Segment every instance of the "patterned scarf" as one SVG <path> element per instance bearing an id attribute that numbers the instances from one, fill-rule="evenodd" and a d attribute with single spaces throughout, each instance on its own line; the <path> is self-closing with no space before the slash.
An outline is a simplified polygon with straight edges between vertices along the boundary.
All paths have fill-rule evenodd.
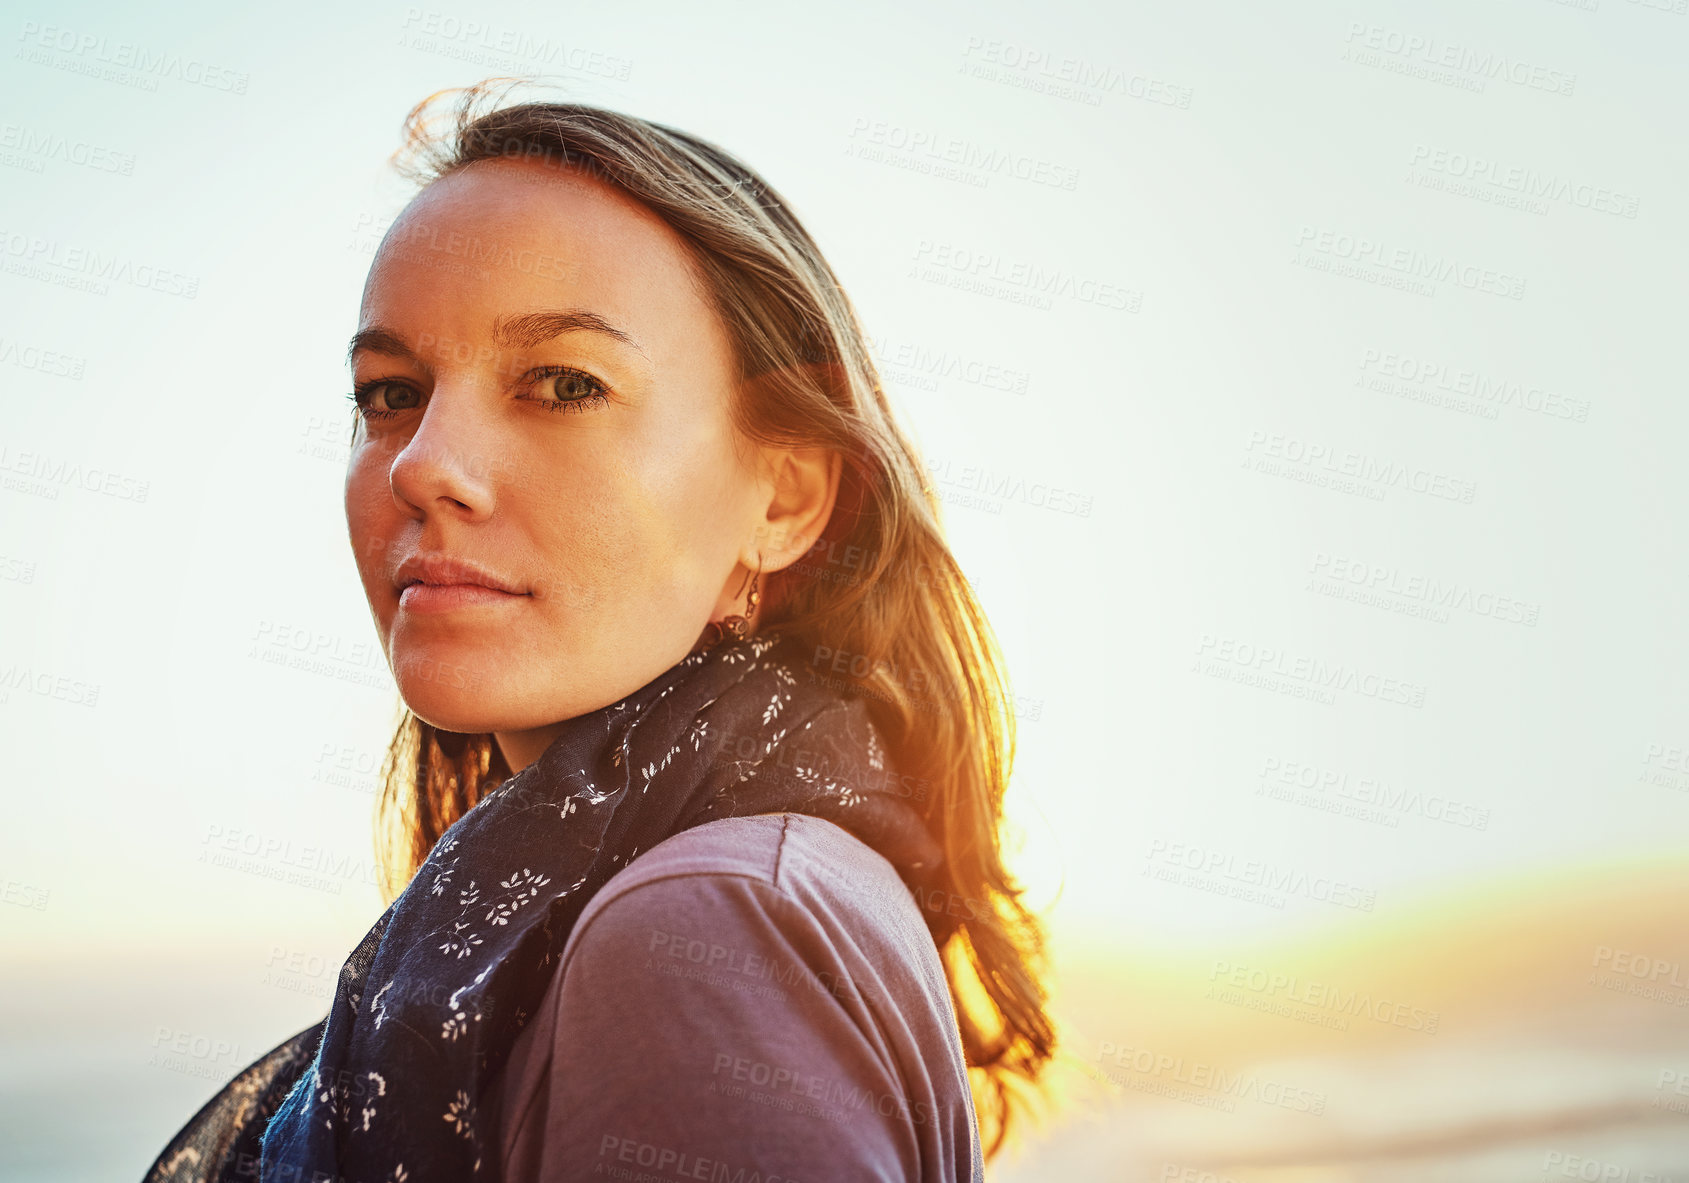
<path id="1" fill-rule="evenodd" d="M 912 887 L 928 882 L 943 856 L 909 803 L 862 700 L 827 687 L 810 669 L 796 638 L 768 632 L 692 653 L 623 700 L 569 721 L 537 761 L 490 792 L 443 834 L 414 878 L 345 960 L 327 1018 L 278 1046 L 241 1073 L 203 1108 L 160 1154 L 146 1183 L 218 1183 L 330 1179 L 352 1183 L 430 1183 L 437 1180 L 497 1180 L 499 1150 L 479 1103 L 547 987 L 576 918 L 606 881 L 638 855 L 675 833 L 723 817 L 790 811 L 831 819 L 888 858 Z"/>

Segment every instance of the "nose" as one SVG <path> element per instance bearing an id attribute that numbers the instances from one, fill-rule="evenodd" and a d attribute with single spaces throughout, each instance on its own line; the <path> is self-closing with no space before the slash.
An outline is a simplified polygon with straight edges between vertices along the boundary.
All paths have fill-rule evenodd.
<path id="1" fill-rule="evenodd" d="M 490 435 L 477 420 L 473 390 L 450 391 L 436 385 L 413 436 L 394 458 L 389 475 L 393 498 L 402 512 L 421 521 L 436 513 L 467 521 L 482 520 L 491 514 L 496 496 Z"/>

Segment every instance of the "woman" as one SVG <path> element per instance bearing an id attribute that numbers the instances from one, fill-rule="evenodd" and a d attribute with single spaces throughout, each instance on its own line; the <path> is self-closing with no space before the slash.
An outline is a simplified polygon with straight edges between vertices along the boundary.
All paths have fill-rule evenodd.
<path id="1" fill-rule="evenodd" d="M 350 537 L 373 616 L 407 711 L 392 745 L 380 810 L 391 906 L 345 962 L 328 1016 L 254 1063 L 205 1107 L 158 1158 L 149 1179 L 343 1179 L 371 1183 L 469 1178 L 976 1179 L 1005 1136 L 1015 1086 L 1034 1083 L 1054 1048 L 1036 965 L 1043 935 L 1001 862 L 998 832 L 1014 737 L 1001 660 L 986 619 L 944 541 L 914 447 L 894 422 L 851 308 L 813 241 L 766 182 L 730 155 L 690 134 L 573 103 L 510 105 L 486 82 L 465 90 L 442 133 L 433 96 L 409 113 L 400 168 L 425 186 L 395 222 L 372 263 L 350 352 L 356 409 L 345 495 Z"/>

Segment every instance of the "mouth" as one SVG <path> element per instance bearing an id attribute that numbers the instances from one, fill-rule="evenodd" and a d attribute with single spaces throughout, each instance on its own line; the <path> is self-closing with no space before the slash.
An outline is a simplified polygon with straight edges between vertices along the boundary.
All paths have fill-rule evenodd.
<path id="1" fill-rule="evenodd" d="M 408 612 L 433 613 L 475 606 L 516 602 L 532 594 L 517 583 L 479 565 L 439 553 L 412 556 L 401 563 L 394 577 L 394 585 L 399 592 L 399 606 Z"/>

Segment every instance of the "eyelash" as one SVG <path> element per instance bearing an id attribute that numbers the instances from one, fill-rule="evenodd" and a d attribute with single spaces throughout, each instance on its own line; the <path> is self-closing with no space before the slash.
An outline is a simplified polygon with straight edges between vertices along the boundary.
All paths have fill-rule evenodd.
<path id="1" fill-rule="evenodd" d="M 577 368 L 558 365 L 546 365 L 531 371 L 529 377 L 535 381 L 543 381 L 548 378 L 570 376 L 584 379 L 596 388 L 595 392 L 583 398 L 571 399 L 523 399 L 539 403 L 549 411 L 559 413 L 582 412 L 607 402 L 609 390 L 599 379 Z M 380 377 L 356 384 L 353 391 L 346 396 L 365 420 L 377 421 L 393 417 L 415 408 L 391 409 L 372 407 L 368 405 L 371 393 L 382 386 L 410 387 L 407 383 Z"/>

